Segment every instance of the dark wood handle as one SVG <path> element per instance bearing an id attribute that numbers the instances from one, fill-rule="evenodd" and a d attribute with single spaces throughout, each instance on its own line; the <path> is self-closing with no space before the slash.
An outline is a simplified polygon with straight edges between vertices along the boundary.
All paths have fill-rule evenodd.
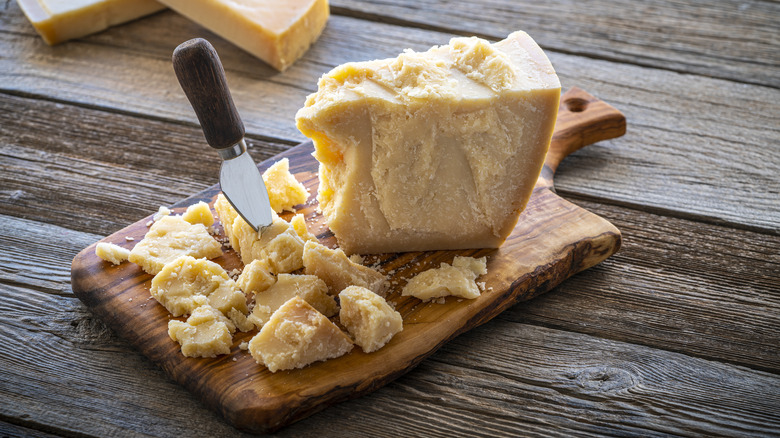
<path id="1" fill-rule="evenodd" d="M 562 95 L 558 116 L 551 144 L 545 162 L 545 171 L 542 176 L 552 184 L 552 176 L 560 163 L 565 157 L 583 147 L 597 142 L 622 136 L 626 131 L 626 120 L 624 115 L 617 109 L 579 88 L 573 87 Z"/>
<path id="2" fill-rule="evenodd" d="M 192 106 L 197 116 L 208 144 L 215 149 L 223 149 L 231 146 L 239 142 L 243 139 L 245 131 L 244 126 L 234 104 L 227 85 L 223 67 L 215 50 L 209 42 L 201 38 L 196 38 L 183 43 L 174 50 L 172 59 L 175 72 L 180 84 Z"/>

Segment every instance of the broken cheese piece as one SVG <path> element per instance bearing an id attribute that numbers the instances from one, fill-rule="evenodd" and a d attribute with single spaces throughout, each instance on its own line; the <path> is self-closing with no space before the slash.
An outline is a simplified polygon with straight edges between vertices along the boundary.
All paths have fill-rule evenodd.
<path id="1" fill-rule="evenodd" d="M 516 32 L 495 45 L 478 38 L 453 38 L 448 45 L 436 46 L 423 53 L 407 51 L 393 59 L 348 63 L 337 67 L 319 80 L 317 93 L 310 95 L 295 117 L 299 130 L 314 142 L 320 182 L 317 199 L 329 226 L 346 254 L 495 247 L 500 246 L 513 229 L 530 196 L 543 165 L 555 123 L 560 97 L 560 84 L 552 65 L 537 44 L 525 32 Z"/>
<path id="2" fill-rule="evenodd" d="M 231 323 L 220 311 L 206 305 L 197 308 L 185 322 L 174 320 L 168 321 L 168 333 L 170 338 L 181 345 L 182 354 L 187 357 L 215 357 L 222 354 L 228 354 L 232 345 Z"/>
<path id="3" fill-rule="evenodd" d="M 215 258 L 222 255 L 221 244 L 210 235 L 203 224 L 191 224 L 177 216 L 164 216 L 153 224 L 145 236 L 130 252 L 129 261 L 139 265 L 145 271 L 150 274 L 157 274 L 162 270 L 165 264 L 172 261 L 181 256 L 186 255 L 198 258 Z"/>
<path id="4" fill-rule="evenodd" d="M 329 15 L 328 0 L 159 0 L 164 4 L 266 62 L 279 71 L 283 71 L 304 54 L 313 42 L 318 38 L 325 26 Z"/>
<path id="5" fill-rule="evenodd" d="M 245 315 L 248 311 L 245 295 L 239 291 L 235 283 L 219 264 L 203 259 L 198 259 L 188 256 L 183 256 L 167 264 L 151 281 L 150 294 L 174 316 L 179 316 L 192 313 L 198 307 L 208 304 L 227 316 L 233 308 Z"/>
<path id="6" fill-rule="evenodd" d="M 116 25 L 162 10 L 166 7 L 153 0 L 17 0 L 20 7 L 38 33 L 48 45 L 53 45 L 68 40 L 82 37 L 102 31 Z"/>
<path id="7" fill-rule="evenodd" d="M 402 296 L 413 296 L 425 301 L 440 297 L 455 296 L 470 299 L 480 297 L 480 290 L 475 281 L 478 276 L 487 274 L 486 257 L 478 258 L 456 256 L 452 264 L 442 263 L 440 267 L 427 270 L 420 273 L 408 281 L 402 292 Z"/>
<path id="8" fill-rule="evenodd" d="M 253 260 L 250 264 L 246 265 L 240 275 L 237 281 L 238 287 L 245 293 L 257 294 L 269 288 L 276 282 L 276 278 L 272 273 L 266 262 L 262 260 Z"/>
<path id="9" fill-rule="evenodd" d="M 271 207 L 276 213 L 280 213 L 285 210 L 294 211 L 293 206 L 303 204 L 308 200 L 309 193 L 305 186 L 296 179 L 289 171 L 289 162 L 288 158 L 284 158 L 276 162 L 265 171 L 262 175 L 268 194 Z"/>
<path id="10" fill-rule="evenodd" d="M 131 251 L 114 244 L 103 242 L 99 242 L 96 246 L 95 251 L 96 255 L 100 258 L 115 265 L 122 263 L 123 261 L 127 261 Z"/>
<path id="11" fill-rule="evenodd" d="M 347 287 L 353 285 L 364 287 L 381 296 L 385 294 L 387 285 L 386 277 L 373 269 L 352 262 L 341 249 L 332 250 L 323 245 L 312 242 L 306 242 L 303 253 L 304 273 L 314 275 L 322 279 L 327 285 L 331 294 L 336 295 Z"/>
<path id="12" fill-rule="evenodd" d="M 339 314 L 340 322 L 353 337 L 355 342 L 364 352 L 369 353 L 379 349 L 389 342 L 392 337 L 403 329 L 402 316 L 386 302 L 384 298 L 365 288 L 357 286 L 349 286 L 339 293 L 341 308 Z"/>
<path id="13" fill-rule="evenodd" d="M 196 224 L 198 223 L 202 224 L 206 227 L 210 227 L 214 222 L 214 217 L 207 203 L 201 201 L 188 207 L 182 217 L 186 221 L 192 224 Z"/>
<path id="14" fill-rule="evenodd" d="M 256 336 L 250 340 L 248 347 L 252 356 L 259 364 L 263 364 L 272 372 L 290 369 L 301 368 L 314 362 L 342 356 L 353 348 L 353 342 L 335 324 L 300 297 L 296 296 L 289 300 L 276 311 Z"/>
<path id="15" fill-rule="evenodd" d="M 327 317 L 331 317 L 337 313 L 339 308 L 334 298 L 328 294 L 328 289 L 325 283 L 316 276 L 308 275 L 300 275 L 280 274 L 276 282 L 270 288 L 255 295 L 255 306 L 249 319 L 256 327 L 261 328 L 270 318 L 275 311 L 294 296 L 299 296 L 321 313 Z"/>

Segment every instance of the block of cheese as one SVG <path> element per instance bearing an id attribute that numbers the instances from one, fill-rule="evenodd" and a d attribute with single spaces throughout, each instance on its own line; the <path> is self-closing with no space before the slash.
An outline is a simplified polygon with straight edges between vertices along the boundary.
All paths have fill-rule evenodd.
<path id="1" fill-rule="evenodd" d="M 249 318 L 258 328 L 262 327 L 276 310 L 293 297 L 299 296 L 321 313 L 327 317 L 331 317 L 337 313 L 339 308 L 334 298 L 328 294 L 328 289 L 325 283 L 316 276 L 308 275 L 300 275 L 280 274 L 276 282 L 270 288 L 255 295 L 255 306 Z"/>
<path id="2" fill-rule="evenodd" d="M 221 244 L 210 235 L 203 224 L 192 224 L 177 216 L 164 216 L 153 224 L 143 239 L 134 246 L 129 255 L 129 261 L 139 265 L 146 273 L 157 274 L 166 263 L 170 262 L 183 255 L 187 255 L 197 258 L 215 258 L 222 255 Z"/>
<path id="3" fill-rule="evenodd" d="M 169 337 L 181 345 L 182 354 L 187 357 L 214 357 L 218 355 L 230 353 L 230 348 L 232 344 L 231 323 L 220 311 L 207 305 L 196 308 L 185 322 L 174 320 L 169 321 L 168 326 Z"/>
<path id="4" fill-rule="evenodd" d="M 266 62 L 279 71 L 283 71 L 304 54 L 314 41 L 318 38 L 325 26 L 329 15 L 328 0 L 159 0 L 164 4 Z"/>
<path id="5" fill-rule="evenodd" d="M 71 39 L 79 38 L 90 34 L 102 31 L 110 27 L 162 10 L 166 7 L 154 0 L 17 0 L 20 7 L 39 34 L 47 44 L 52 45 Z"/>
<path id="6" fill-rule="evenodd" d="M 552 65 L 537 44 L 525 32 L 516 32 L 495 45 L 478 38 L 453 38 L 448 45 L 437 46 L 423 53 L 407 51 L 393 59 L 343 64 L 320 78 L 317 92 L 309 96 L 296 116 L 297 127 L 314 142 L 320 180 L 318 200 L 328 224 L 346 254 L 427 250 L 499 247 L 513 229 L 530 196 L 544 162 L 555 123 L 560 95 L 560 84 Z"/>
<path id="7" fill-rule="evenodd" d="M 238 287 L 245 293 L 257 294 L 269 288 L 276 282 L 276 278 L 272 273 L 270 268 L 264 260 L 253 260 L 250 264 L 246 265 L 240 275 L 237 281 Z"/>
<path id="8" fill-rule="evenodd" d="M 366 288 L 382 296 L 385 294 L 387 285 L 386 277 L 373 269 L 352 262 L 341 249 L 333 250 L 321 244 L 307 241 L 304 247 L 303 257 L 304 273 L 314 275 L 322 279 L 327 285 L 331 294 L 336 295 L 348 286 L 354 285 Z"/>
<path id="9" fill-rule="evenodd" d="M 276 162 L 265 171 L 262 175 L 268 194 L 271 207 L 276 213 L 280 213 L 285 210 L 294 211 L 293 206 L 303 204 L 308 200 L 309 193 L 305 186 L 296 179 L 289 171 L 289 162 L 288 158 L 284 158 Z"/>
<path id="10" fill-rule="evenodd" d="M 399 312 L 392 308 L 382 297 L 367 289 L 357 286 L 349 286 L 339 293 L 341 308 L 339 315 L 340 321 L 364 352 L 369 353 L 379 349 L 389 342 L 392 337 L 403 329 L 402 317 Z"/>
<path id="11" fill-rule="evenodd" d="M 248 347 L 251 355 L 259 364 L 263 364 L 272 372 L 303 367 L 314 362 L 342 356 L 352 349 L 353 344 L 347 335 L 332 322 L 303 299 L 297 296 L 290 299 L 275 312 L 257 335 L 250 340 Z"/>
<path id="12" fill-rule="evenodd" d="M 98 257 L 115 265 L 117 265 L 128 260 L 130 254 L 130 250 L 111 243 L 99 242 L 96 246 L 95 252 Z"/>
<path id="13" fill-rule="evenodd" d="M 227 315 L 232 308 L 246 314 L 248 310 L 245 295 L 239 290 L 234 282 L 219 264 L 203 259 L 198 259 L 188 256 L 182 256 L 167 264 L 151 281 L 150 294 L 168 310 L 174 317 L 192 313 L 198 307 L 207 304 Z"/>
<path id="14" fill-rule="evenodd" d="M 214 218 L 210 208 L 205 202 L 201 201 L 188 207 L 182 217 L 186 221 L 193 224 L 200 223 L 207 227 L 211 226 L 214 222 Z"/>
<path id="15" fill-rule="evenodd" d="M 456 256 L 452 264 L 442 263 L 439 268 L 429 269 L 418 274 L 409 281 L 402 291 L 402 296 L 413 296 L 424 301 L 447 296 L 455 296 L 470 299 L 480 296 L 480 290 L 475 280 L 479 276 L 487 273 L 486 258 L 477 258 Z"/>

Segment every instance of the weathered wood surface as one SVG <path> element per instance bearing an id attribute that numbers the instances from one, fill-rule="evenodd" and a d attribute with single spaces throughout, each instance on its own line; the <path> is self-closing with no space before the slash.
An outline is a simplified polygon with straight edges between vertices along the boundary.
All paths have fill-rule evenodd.
<path id="1" fill-rule="evenodd" d="M 775 202 L 780 192 L 780 163 L 776 114 L 780 113 L 780 90 L 670 71 L 608 61 L 550 51 L 549 55 L 565 87 L 578 86 L 621 108 L 632 124 L 619 149 L 606 141 L 601 147 L 574 157 L 567 165 L 570 171 L 557 183 L 564 194 L 580 194 L 626 205 L 649 207 L 670 214 L 780 234 L 780 203 Z M 262 140 L 270 139 L 293 145 L 305 140 L 294 126 L 294 113 L 302 106 L 306 95 L 315 90 L 317 78 L 334 66 L 348 61 L 395 56 L 402 47 L 421 49 L 447 42 L 453 34 L 364 21 L 349 17 L 333 16 L 320 40 L 304 58 L 282 75 L 170 11 L 81 40 L 51 48 L 44 44 L 13 5 L 0 15 L 0 43 L 11 50 L 7 57 L 0 57 L 0 92 L 65 101 L 195 126 L 195 117 L 171 70 L 170 53 L 183 40 L 197 36 L 211 37 L 227 71 L 229 85 L 250 137 Z M 103 71 L 86 82 L 81 79 L 87 65 L 102 65 Z M 751 203 L 744 202 L 743 193 L 751 192 Z M 775 75 L 775 69 L 767 68 L 769 74 Z M 609 172 L 597 171 L 608 166 Z M 735 173 L 745 176 L 736 180 Z"/>
<path id="2" fill-rule="evenodd" d="M 556 0 L 542 2 L 526 0 L 509 2 L 498 0 L 453 0 L 446 2 L 438 0 L 331 0 L 333 13 L 418 28 L 498 39 L 518 29 L 528 32 L 544 49 L 625 63 L 722 78 L 734 81 L 780 88 L 780 77 L 775 73 L 780 67 L 780 56 L 777 52 L 780 32 L 780 4 L 774 1 L 709 0 L 695 3 L 683 1 L 647 0 L 638 3 L 630 0 L 598 0 L 594 1 Z"/>
<path id="3" fill-rule="evenodd" d="M 676 17 L 647 13 L 657 3 L 571 2 L 580 15 L 507 0 L 483 2 L 485 11 L 470 15 L 462 1 L 443 1 L 446 24 L 430 14 L 431 1 L 419 2 L 415 20 L 398 23 L 399 2 L 364 3 L 333 0 L 335 14 L 320 42 L 292 69 L 281 75 L 169 11 L 78 41 L 49 49 L 38 39 L 13 1 L 0 2 L 0 222 L 0 329 L 10 342 L 0 343 L 0 436 L 240 436 L 87 311 L 69 291 L 69 262 L 81 247 L 216 182 L 216 165 L 174 80 L 169 61 L 171 49 L 189 37 L 207 36 L 220 51 L 242 114 L 247 111 L 255 159 L 263 160 L 301 141 L 290 118 L 321 73 L 340 62 L 394 55 L 401 46 L 422 49 L 471 31 L 495 38 L 521 27 L 543 42 L 566 87 L 580 85 L 626 112 L 630 132 L 620 140 L 600 143 L 569 157 L 556 176 L 558 193 L 614 222 L 624 233 L 624 249 L 609 260 L 566 281 L 549 294 L 514 307 L 487 324 L 453 340 L 410 373 L 375 393 L 328 409 L 278 433 L 283 436 L 318 435 L 361 436 L 423 431 L 432 436 L 522 435 L 777 436 L 780 274 L 778 149 L 777 32 L 771 32 L 777 2 L 673 2 L 659 8 L 684 12 Z M 611 383 L 624 381 L 616 370 L 625 370 L 641 383 L 627 390 L 610 391 Z M 569 380 L 563 371 L 612 367 Z M 730 38 L 718 34 L 724 23 L 737 31 Z M 668 25 L 668 38 L 654 30 Z M 81 187 L 99 188 L 86 197 Z"/>

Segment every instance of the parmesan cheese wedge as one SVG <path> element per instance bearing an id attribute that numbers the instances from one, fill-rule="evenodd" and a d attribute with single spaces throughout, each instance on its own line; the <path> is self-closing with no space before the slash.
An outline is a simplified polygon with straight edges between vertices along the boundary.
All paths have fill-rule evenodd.
<path id="1" fill-rule="evenodd" d="M 153 0 L 17 0 L 20 7 L 36 30 L 47 44 L 52 45 L 68 40 L 82 37 L 102 31 L 116 25 L 162 10 L 166 7 Z"/>
<path id="2" fill-rule="evenodd" d="M 322 32 L 329 16 L 328 0 L 160 0 L 166 5 L 266 62 L 279 71 L 283 71 L 303 55 Z"/>
<path id="3" fill-rule="evenodd" d="M 393 59 L 343 64 L 320 78 L 317 92 L 309 96 L 295 117 L 299 130 L 314 141 L 320 181 L 317 199 L 328 224 L 346 254 L 499 247 L 511 232 L 527 203 L 544 162 L 553 131 L 560 99 L 560 84 L 552 65 L 537 44 L 525 32 L 516 32 L 495 45 L 478 38 L 453 38 L 449 44 L 420 53 L 407 51 Z"/>

